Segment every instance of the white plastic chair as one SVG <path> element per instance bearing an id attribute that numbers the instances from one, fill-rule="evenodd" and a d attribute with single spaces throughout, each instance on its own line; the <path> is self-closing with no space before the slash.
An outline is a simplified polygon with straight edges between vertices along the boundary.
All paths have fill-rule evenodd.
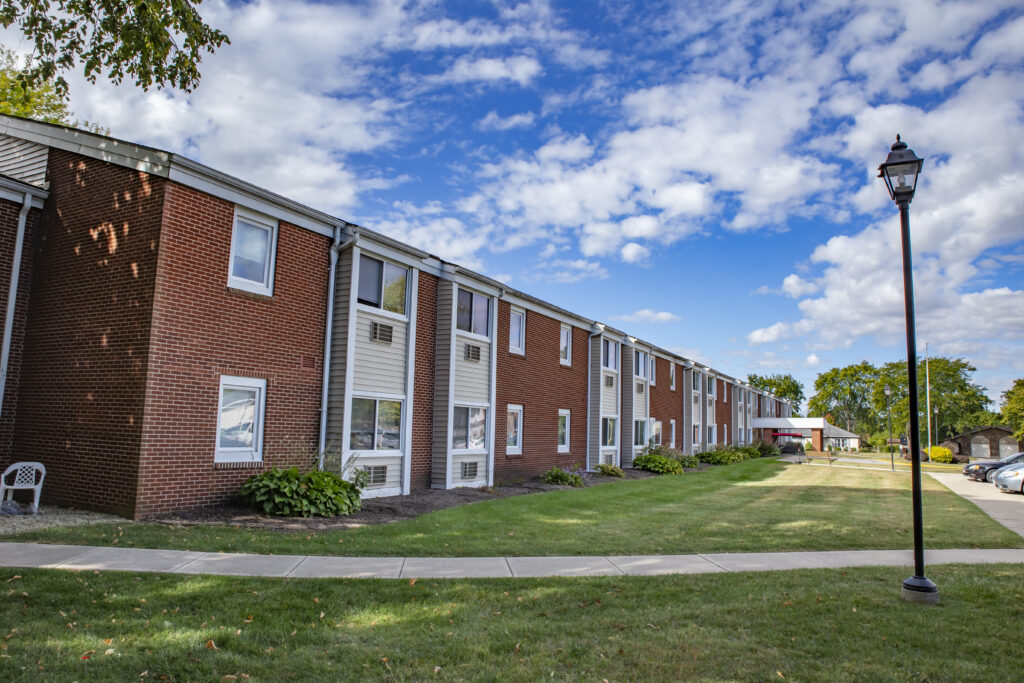
<path id="1" fill-rule="evenodd" d="M 34 489 L 34 514 L 38 514 L 41 491 L 46 472 L 44 464 L 37 462 L 19 462 L 8 466 L 0 480 L 0 504 L 9 498 L 13 498 L 13 491 L 21 489 Z M 12 484 L 8 483 L 9 476 L 14 473 Z"/>

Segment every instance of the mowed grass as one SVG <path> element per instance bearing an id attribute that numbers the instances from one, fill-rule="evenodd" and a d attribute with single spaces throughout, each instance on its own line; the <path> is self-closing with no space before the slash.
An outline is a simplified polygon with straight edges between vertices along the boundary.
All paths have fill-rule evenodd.
<path id="1" fill-rule="evenodd" d="M 220 527 L 173 527 L 156 524 L 111 524 L 48 530 L 3 537 L 4 541 L 31 540 L 44 542 L 265 553 L 371 556 L 473 556 L 682 554 L 712 552 L 755 552 L 857 549 L 904 549 L 912 547 L 910 479 L 905 474 L 866 470 L 790 465 L 771 459 L 759 459 L 692 473 L 488 501 L 439 511 L 407 521 L 328 533 L 283 533 Z M 1024 548 L 1024 538 L 1002 527 L 974 506 L 928 477 L 922 477 L 926 546 L 930 548 Z"/>
<path id="2" fill-rule="evenodd" d="M 661 577 L 433 581 L 299 580 L 4 569 L 0 576 L 7 597 L 0 604 L 0 681 L 217 680 L 630 680 L 1006 681 L 1020 679 L 1020 663 L 1012 648 L 994 647 L 991 638 L 1024 619 L 1024 588 L 1016 565 L 956 566 L 930 566 L 928 574 L 940 587 L 942 603 L 936 607 L 907 604 L 898 595 L 906 568 L 873 568 Z"/>

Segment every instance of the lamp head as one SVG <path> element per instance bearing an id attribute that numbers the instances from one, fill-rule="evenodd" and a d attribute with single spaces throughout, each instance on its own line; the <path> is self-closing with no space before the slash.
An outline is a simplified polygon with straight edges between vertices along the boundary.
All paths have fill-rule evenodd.
<path id="1" fill-rule="evenodd" d="M 911 201 L 914 195 L 919 174 L 923 166 L 923 159 L 917 157 L 915 153 L 897 136 L 897 141 L 893 144 L 885 162 L 879 166 L 879 177 L 884 179 L 891 198 L 895 201 Z"/>

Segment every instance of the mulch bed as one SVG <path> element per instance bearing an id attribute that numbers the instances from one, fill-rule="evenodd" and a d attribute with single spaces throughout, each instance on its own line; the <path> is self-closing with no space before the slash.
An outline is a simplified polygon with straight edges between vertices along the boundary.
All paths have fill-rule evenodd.
<path id="1" fill-rule="evenodd" d="M 409 519 L 434 511 L 486 500 L 565 489 L 570 487 L 547 484 L 537 478 L 519 482 L 497 485 L 491 488 L 417 489 L 408 495 L 365 499 L 359 512 L 348 516 L 329 518 L 263 517 L 247 507 L 223 506 L 187 511 L 149 521 L 178 526 L 229 526 L 286 532 L 339 530 Z M 592 486 L 621 480 L 592 473 L 583 473 L 584 486 Z M 625 479 L 641 479 L 660 476 L 650 472 L 626 469 Z"/>

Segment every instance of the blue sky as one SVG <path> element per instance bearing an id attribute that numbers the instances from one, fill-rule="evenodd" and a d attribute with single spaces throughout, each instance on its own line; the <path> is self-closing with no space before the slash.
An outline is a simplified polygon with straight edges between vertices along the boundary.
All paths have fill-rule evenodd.
<path id="1" fill-rule="evenodd" d="M 1024 371 L 1024 8 L 1017 2 L 580 2 L 366 2 L 336 4 L 291 1 L 202 4 L 203 15 L 230 35 L 233 44 L 204 60 L 202 85 L 191 95 L 73 82 L 72 106 L 79 117 L 104 123 L 115 135 L 176 151 L 324 210 L 407 241 L 553 302 L 743 377 L 748 373 L 793 372 L 809 394 L 818 371 L 864 359 L 879 363 L 905 356 L 897 212 L 874 174 L 898 131 L 926 162 L 912 212 L 920 349 L 967 358 L 979 368 L 975 378 L 995 397 Z"/>

